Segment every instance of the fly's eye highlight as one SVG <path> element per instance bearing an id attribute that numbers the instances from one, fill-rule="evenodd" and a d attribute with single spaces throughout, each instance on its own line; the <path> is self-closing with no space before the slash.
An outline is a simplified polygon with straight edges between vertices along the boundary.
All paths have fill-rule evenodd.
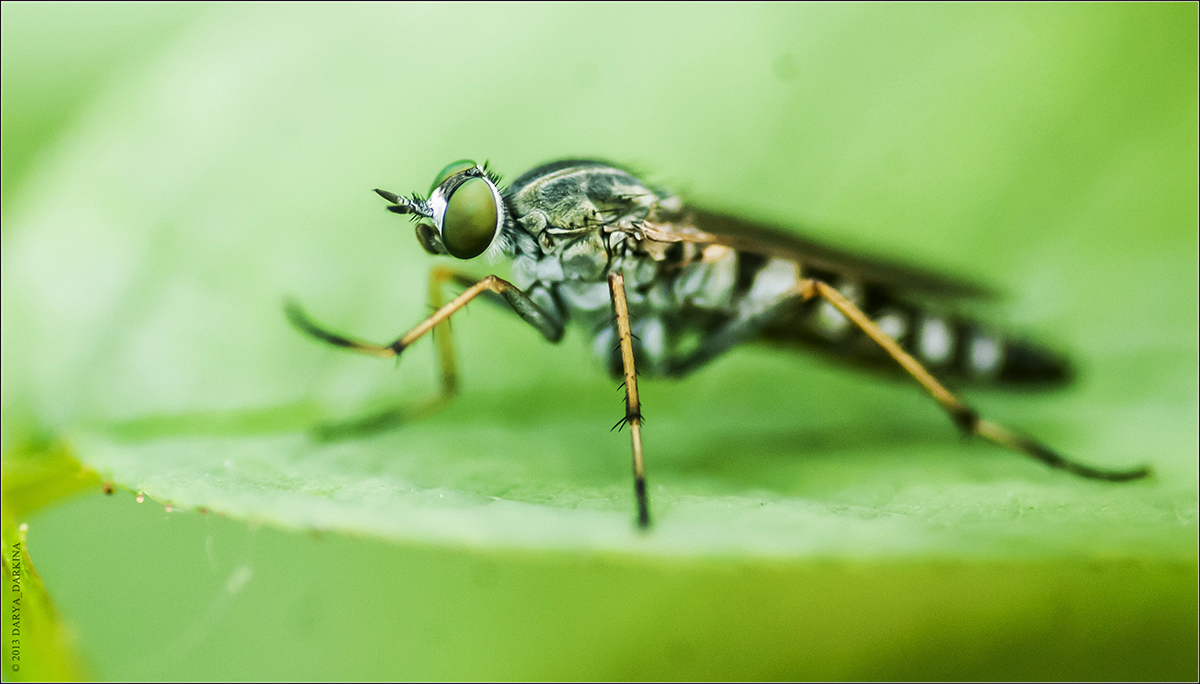
<path id="1" fill-rule="evenodd" d="M 443 243 L 450 254 L 460 259 L 469 259 L 481 255 L 490 245 L 500 226 L 496 200 L 492 187 L 487 179 L 478 177 L 468 179 L 456 188 L 448 198 L 442 228 Z"/>
<path id="2" fill-rule="evenodd" d="M 475 161 L 463 159 L 452 163 L 446 166 L 436 177 L 430 189 L 431 193 L 451 176 L 470 169 L 477 165 Z"/>

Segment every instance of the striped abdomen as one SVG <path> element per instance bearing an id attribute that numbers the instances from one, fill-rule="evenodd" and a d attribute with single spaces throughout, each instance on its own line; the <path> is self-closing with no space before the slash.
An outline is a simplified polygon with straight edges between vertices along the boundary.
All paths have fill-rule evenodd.
<path id="1" fill-rule="evenodd" d="M 981 383 L 1043 386 L 1063 384 L 1071 378 L 1070 366 L 1064 358 L 1045 348 L 1007 336 L 974 320 L 906 300 L 889 289 L 809 268 L 804 271 L 805 276 L 822 280 L 836 287 L 901 346 L 936 375 L 943 378 Z M 827 302 L 815 298 L 784 311 L 763 329 L 762 338 L 770 342 L 803 345 L 857 364 L 899 368 L 875 343 Z M 750 268 L 751 256 L 742 256 L 741 268 Z"/>

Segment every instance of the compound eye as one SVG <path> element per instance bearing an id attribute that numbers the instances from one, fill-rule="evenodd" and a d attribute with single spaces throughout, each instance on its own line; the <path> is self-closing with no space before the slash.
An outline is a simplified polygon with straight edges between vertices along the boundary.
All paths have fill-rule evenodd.
<path id="1" fill-rule="evenodd" d="M 469 259 L 480 255 L 488 248 L 500 227 L 496 201 L 491 184 L 484 178 L 477 177 L 468 179 L 456 188 L 448 199 L 442 229 L 443 243 L 449 253 L 459 259 Z"/>
<path id="2" fill-rule="evenodd" d="M 459 160 L 448 165 L 437 175 L 430 189 L 431 193 L 447 179 L 451 176 L 460 173 L 476 166 L 475 162 L 471 160 Z"/>

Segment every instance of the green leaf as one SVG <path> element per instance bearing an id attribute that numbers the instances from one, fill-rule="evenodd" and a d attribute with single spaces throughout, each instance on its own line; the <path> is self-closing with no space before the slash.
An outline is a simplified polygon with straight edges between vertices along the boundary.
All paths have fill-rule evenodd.
<path id="1" fill-rule="evenodd" d="M 155 59 L 116 80 L 5 205 L 3 244 L 4 439 L 6 447 L 34 434 L 62 437 L 104 478 L 165 504 L 302 530 L 322 530 L 500 554 L 519 549 L 650 558 L 1030 563 L 1099 557 L 1195 564 L 1197 503 L 1196 36 L 1194 6 L 678 7 L 403 6 L 340 8 L 231 7 L 212 14 Z M 510 179 L 540 161 L 577 155 L 623 161 L 697 202 L 798 228 L 815 237 L 968 276 L 1011 293 L 979 315 L 1070 351 L 1084 374 L 1076 387 L 1051 395 L 967 392 L 984 415 L 1031 433 L 1089 464 L 1155 466 L 1156 480 L 1123 486 L 1081 481 L 988 446 L 963 443 L 933 404 L 908 384 L 860 375 L 775 348 L 741 348 L 681 382 L 644 380 L 646 454 L 656 527 L 646 536 L 633 530 L 628 435 L 607 430 L 623 413 L 621 396 L 577 330 L 554 348 L 505 311 L 477 302 L 455 318 L 454 339 L 462 365 L 462 397 L 434 416 L 368 438 L 328 443 L 310 437 L 311 426 L 415 403 L 437 392 L 433 345 L 425 340 L 397 365 L 318 346 L 287 325 L 281 303 L 294 296 L 320 321 L 364 339 L 387 342 L 425 316 L 428 257 L 370 189 L 419 190 L 451 159 L 487 159 Z"/>
<path id="2" fill-rule="evenodd" d="M 2 511 L 5 625 L 5 660 L 3 672 L 6 681 L 73 681 L 87 678 L 81 659 L 74 630 L 61 618 L 32 562 L 26 533 L 28 528 L 23 522 L 30 512 L 78 491 L 99 484 L 95 474 L 82 469 L 77 461 L 59 444 L 40 449 L 27 444 L 25 448 L 6 451 L 3 461 L 3 507 Z"/>

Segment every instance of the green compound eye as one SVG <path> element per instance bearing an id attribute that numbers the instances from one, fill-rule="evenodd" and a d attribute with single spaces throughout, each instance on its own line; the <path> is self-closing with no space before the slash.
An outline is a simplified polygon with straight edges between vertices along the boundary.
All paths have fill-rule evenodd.
<path id="1" fill-rule="evenodd" d="M 467 180 L 450 194 L 444 216 L 442 235 L 444 245 L 450 254 L 461 259 L 469 259 L 480 255 L 488 248 L 500 227 L 496 202 L 491 185 L 486 179 L 476 177 Z"/>
<path id="2" fill-rule="evenodd" d="M 453 175 L 477 166 L 475 162 L 471 160 L 460 160 L 447 165 L 436 177 L 430 189 L 431 193 L 448 178 Z"/>

